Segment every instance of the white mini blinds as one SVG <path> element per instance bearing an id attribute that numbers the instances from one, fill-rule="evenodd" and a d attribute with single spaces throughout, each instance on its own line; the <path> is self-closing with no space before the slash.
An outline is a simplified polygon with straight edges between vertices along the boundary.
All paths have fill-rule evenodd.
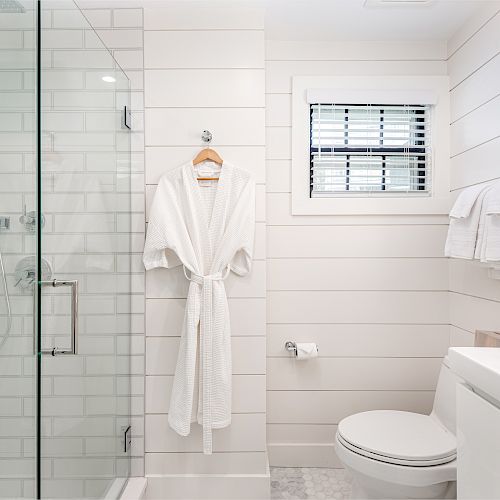
<path id="1" fill-rule="evenodd" d="M 378 195 L 400 193 L 428 194 L 430 181 L 429 168 L 430 158 L 429 105 L 323 104 L 310 104 L 310 197 L 324 197 L 344 195 Z"/>

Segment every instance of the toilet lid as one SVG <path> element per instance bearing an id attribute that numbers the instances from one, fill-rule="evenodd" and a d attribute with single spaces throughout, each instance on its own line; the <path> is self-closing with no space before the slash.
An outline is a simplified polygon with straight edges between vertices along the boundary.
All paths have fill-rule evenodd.
<path id="1" fill-rule="evenodd" d="M 392 463 L 418 466 L 427 465 L 436 465 L 452 461 L 456 456 L 456 437 L 432 417 L 415 413 L 399 411 L 383 410 L 359 413 L 346 418 L 339 423 L 338 430 L 339 440 L 349 448 L 358 453 Z"/>

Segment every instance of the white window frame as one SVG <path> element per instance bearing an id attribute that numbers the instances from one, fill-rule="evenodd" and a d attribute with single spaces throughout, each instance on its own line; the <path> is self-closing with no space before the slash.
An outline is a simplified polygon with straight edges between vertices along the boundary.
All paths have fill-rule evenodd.
<path id="1" fill-rule="evenodd" d="M 450 206 L 450 167 L 449 124 L 450 120 L 449 91 L 449 78 L 444 76 L 368 76 L 310 77 L 298 76 L 293 78 L 292 101 L 292 215 L 370 215 L 417 214 L 447 214 Z M 431 104 L 430 129 L 430 163 L 431 167 L 428 173 L 429 192 L 424 196 L 413 196 L 406 193 L 393 193 L 389 196 L 372 196 L 368 192 L 365 197 L 358 194 L 351 197 L 344 194 L 311 198 L 310 193 L 310 101 L 319 101 L 326 103 L 379 104 Z"/>

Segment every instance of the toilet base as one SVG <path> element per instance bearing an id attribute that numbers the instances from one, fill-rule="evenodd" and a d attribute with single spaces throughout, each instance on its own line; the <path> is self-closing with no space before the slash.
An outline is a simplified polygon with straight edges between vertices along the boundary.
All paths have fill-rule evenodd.
<path id="1" fill-rule="evenodd" d="M 420 500 L 456 499 L 456 482 L 454 481 L 440 483 L 423 487 L 418 487 L 391 483 L 368 476 L 346 466 L 353 478 L 353 483 L 351 496 L 351 500 Z"/>

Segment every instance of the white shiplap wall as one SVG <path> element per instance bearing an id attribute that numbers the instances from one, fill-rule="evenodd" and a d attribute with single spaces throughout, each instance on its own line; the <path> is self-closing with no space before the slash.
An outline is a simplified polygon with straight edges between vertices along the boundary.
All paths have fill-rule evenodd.
<path id="1" fill-rule="evenodd" d="M 448 43 L 451 110 L 451 183 L 453 197 L 468 186 L 500 179 L 500 121 L 498 117 L 500 113 L 500 2 L 492 2 L 473 18 Z M 453 342 L 458 345 L 472 345 L 474 330 L 479 329 L 500 331 L 500 282 L 488 277 L 488 270 L 476 262 L 450 259 L 450 320 L 452 327 Z"/>
<path id="2" fill-rule="evenodd" d="M 268 309 L 267 350 L 267 398 L 268 446 L 271 465 L 292 466 L 340 466 L 332 448 L 336 424 L 347 415 L 364 410 L 388 408 L 425 412 L 430 410 L 441 359 L 449 345 L 448 294 L 448 270 L 443 251 L 448 219 L 442 216 L 292 216 L 290 207 L 291 131 L 291 85 L 293 76 L 372 75 L 446 75 L 446 46 L 440 43 L 346 43 L 342 44 L 268 41 L 266 49 L 266 108 Z M 303 363 L 292 360 L 284 349 L 285 340 L 316 342 L 320 345 L 320 359 Z"/>
<path id="3" fill-rule="evenodd" d="M 171 494 L 178 485 L 182 495 L 202 495 L 207 492 L 193 492 L 188 485 L 203 488 L 207 484 L 200 480 L 182 483 L 187 474 L 247 474 L 266 476 L 265 375 L 265 308 L 266 286 L 265 213 L 265 136 L 264 43 L 263 13 L 258 9 L 231 8 L 227 9 L 173 6 L 168 8 L 145 9 L 146 185 L 147 207 L 152 200 L 158 180 L 163 173 L 192 159 L 202 146 L 200 133 L 208 128 L 214 135 L 213 145 L 227 161 L 247 169 L 255 174 L 257 185 L 256 245 L 252 272 L 246 279 L 231 275 L 226 282 L 231 315 L 233 360 L 233 415 L 231 427 L 214 432 L 214 455 L 203 456 L 200 426 L 193 424 L 190 437 L 182 438 L 169 428 L 167 421 L 169 394 L 174 372 L 187 287 L 181 268 L 171 270 L 159 269 L 146 273 L 146 475 L 176 475 L 179 482 L 167 482 L 150 478 L 148 492 L 164 497 Z"/>

